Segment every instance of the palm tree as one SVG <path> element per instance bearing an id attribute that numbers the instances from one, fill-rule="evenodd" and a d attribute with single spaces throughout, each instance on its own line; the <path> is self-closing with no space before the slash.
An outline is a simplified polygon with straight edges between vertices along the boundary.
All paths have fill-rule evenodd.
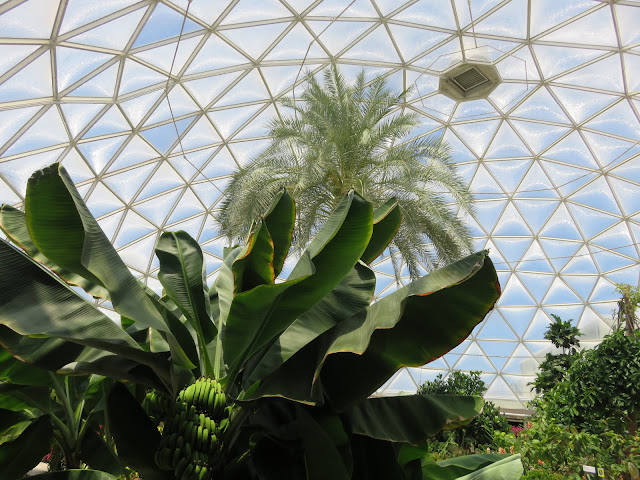
<path id="1" fill-rule="evenodd" d="M 233 244 L 247 236 L 249 222 L 265 211 L 275 193 L 285 186 L 296 202 L 299 223 L 294 233 L 295 245 L 304 247 L 343 195 L 353 188 L 376 207 L 395 196 L 404 219 L 390 247 L 396 279 L 399 280 L 403 259 L 412 278 L 421 275 L 420 263 L 427 271 L 449 263 L 472 251 L 472 241 L 469 230 L 448 202 L 454 201 L 462 212 L 473 215 L 472 196 L 451 162 L 447 145 L 438 140 L 423 138 L 404 139 L 419 122 L 417 114 L 408 112 L 398 106 L 405 101 L 406 92 L 398 94 L 387 87 L 385 79 L 380 77 L 367 85 L 364 70 L 358 75 L 354 85 L 349 84 L 334 64 L 324 72 L 324 86 L 310 74 L 300 99 L 285 99 L 281 104 L 293 110 L 293 115 L 273 119 L 268 125 L 273 140 L 270 146 L 249 164 L 233 174 L 218 220 L 222 231 Z"/>

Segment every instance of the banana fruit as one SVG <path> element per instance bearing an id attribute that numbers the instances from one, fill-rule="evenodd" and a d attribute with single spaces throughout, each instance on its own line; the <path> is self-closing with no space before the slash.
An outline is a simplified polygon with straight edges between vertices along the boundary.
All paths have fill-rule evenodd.
<path id="1" fill-rule="evenodd" d="M 216 464 L 224 443 L 224 437 L 229 424 L 233 405 L 227 406 L 227 400 L 220 384 L 215 379 L 202 377 L 180 391 L 174 403 L 167 397 L 155 392 L 150 392 L 145 400 L 147 412 L 151 415 L 152 410 L 157 417 L 164 419 L 164 426 L 160 443 L 155 454 L 155 460 L 159 468 L 174 472 L 176 480 L 213 480 Z"/>

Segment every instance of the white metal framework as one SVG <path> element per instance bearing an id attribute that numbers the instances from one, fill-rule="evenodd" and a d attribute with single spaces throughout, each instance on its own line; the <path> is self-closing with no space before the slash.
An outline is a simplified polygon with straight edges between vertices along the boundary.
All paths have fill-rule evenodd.
<path id="1" fill-rule="evenodd" d="M 264 123 L 281 111 L 277 99 L 299 91 L 304 71 L 320 69 L 335 60 L 350 77 L 364 67 L 370 77 L 384 74 L 395 89 L 415 87 L 404 108 L 420 113 L 423 122 L 413 135 L 441 135 L 451 145 L 454 158 L 477 197 L 478 222 L 470 221 L 478 248 L 490 248 L 504 291 L 496 309 L 459 347 L 427 367 L 401 370 L 381 391 L 413 391 L 420 382 L 453 368 L 483 371 L 489 396 L 505 406 L 522 406 L 539 360 L 551 347 L 542 337 L 552 313 L 575 319 L 584 333 L 583 344 L 592 345 L 608 331 L 617 282 L 638 284 L 640 265 L 640 3 L 636 0 L 234 0 L 229 2 L 200 0 L 0 0 L 0 201 L 20 206 L 31 171 L 59 160 L 67 167 L 95 216 L 134 273 L 157 290 L 157 260 L 151 255 L 159 231 L 183 229 L 200 240 L 211 276 L 220 265 L 223 243 L 212 220 L 230 174 L 268 144 Z M 464 61 L 495 65 L 501 81 L 488 97 L 459 103 L 438 92 L 439 76 Z M 387 257 L 376 262 L 379 296 L 394 289 L 393 270 Z"/>

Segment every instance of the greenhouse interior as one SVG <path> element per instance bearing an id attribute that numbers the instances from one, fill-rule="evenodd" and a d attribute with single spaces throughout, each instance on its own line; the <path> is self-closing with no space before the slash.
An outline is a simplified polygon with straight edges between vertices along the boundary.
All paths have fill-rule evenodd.
<path id="1" fill-rule="evenodd" d="M 102 480 L 239 479 L 428 479 L 523 480 L 640 479 L 640 287 L 640 0 L 0 0 L 0 479 Z"/>

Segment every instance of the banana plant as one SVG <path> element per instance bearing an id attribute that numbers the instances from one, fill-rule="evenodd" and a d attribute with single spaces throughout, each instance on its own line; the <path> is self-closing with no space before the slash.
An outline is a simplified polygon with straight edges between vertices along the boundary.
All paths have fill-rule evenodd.
<path id="1" fill-rule="evenodd" d="M 203 254 L 197 242 L 184 232 L 164 232 L 156 246 L 163 297 L 154 293 L 131 274 L 91 214 L 64 168 L 58 163 L 34 173 L 28 182 L 24 213 L 5 205 L 0 209 L 0 226 L 15 247 L 0 241 L 0 344 L 23 362 L 62 374 L 97 374 L 144 386 L 150 390 L 145 410 L 124 383 L 116 383 L 107 398 L 107 410 L 119 457 L 141 473 L 145 480 L 177 478 L 368 478 L 372 464 L 388 478 L 409 479 L 398 458 L 399 445 L 418 445 L 441 430 L 469 423 L 483 408 L 480 397 L 412 395 L 396 397 L 370 397 L 402 367 L 428 364 L 460 343 L 493 307 L 501 291 L 495 270 L 485 250 L 429 274 L 374 302 L 375 276 L 370 266 L 396 234 L 401 215 L 394 199 L 375 209 L 353 189 L 344 197 L 304 252 L 292 259 L 295 264 L 285 280 L 278 280 L 289 254 L 296 207 L 285 189 L 280 192 L 264 215 L 255 221 L 244 244 L 226 249 L 220 270 L 211 288 L 206 283 Z M 95 297 L 105 298 L 122 317 L 120 326 L 73 290 L 79 287 Z"/>

